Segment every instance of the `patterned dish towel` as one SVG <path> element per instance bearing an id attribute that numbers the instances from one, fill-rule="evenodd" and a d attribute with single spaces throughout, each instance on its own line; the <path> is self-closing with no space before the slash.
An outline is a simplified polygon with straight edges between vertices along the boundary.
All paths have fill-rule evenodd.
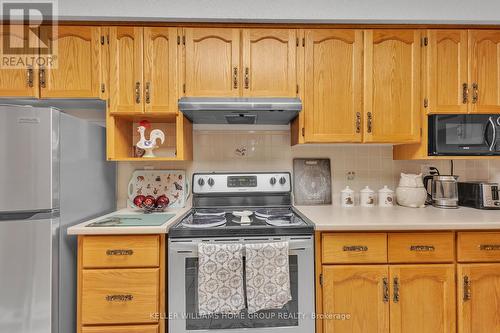
<path id="1" fill-rule="evenodd" d="M 248 313 L 254 313 L 261 310 L 281 308 L 292 299 L 290 285 L 289 262 L 289 246 L 288 242 L 278 242 L 274 243 L 246 244 L 246 287 L 247 293 Z"/>
<path id="2" fill-rule="evenodd" d="M 207 244 L 201 243 L 198 245 L 199 259 L 198 292 L 199 315 L 207 315 L 221 313 L 239 313 L 245 306 L 243 280 L 243 269 L 242 248 L 242 244 Z"/>

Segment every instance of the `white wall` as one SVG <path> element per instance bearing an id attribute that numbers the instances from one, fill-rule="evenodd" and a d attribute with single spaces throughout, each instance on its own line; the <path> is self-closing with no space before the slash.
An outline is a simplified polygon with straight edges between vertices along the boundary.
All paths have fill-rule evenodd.
<path id="1" fill-rule="evenodd" d="M 61 19 L 104 20 L 198 21 L 221 21 L 225 20 L 236 21 L 266 21 L 311 22 L 356 23 L 360 22 L 371 23 L 451 23 L 500 24 L 500 0 L 338 0 L 141 0 L 58 0 Z"/>

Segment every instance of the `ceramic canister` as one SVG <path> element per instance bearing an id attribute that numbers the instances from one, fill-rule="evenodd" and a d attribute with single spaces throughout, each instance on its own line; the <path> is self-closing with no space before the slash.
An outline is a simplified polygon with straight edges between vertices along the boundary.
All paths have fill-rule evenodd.
<path id="1" fill-rule="evenodd" d="M 394 193 L 386 184 L 383 188 L 378 191 L 378 205 L 381 207 L 393 207 L 394 205 Z"/>
<path id="2" fill-rule="evenodd" d="M 355 205 L 354 198 L 354 191 L 348 186 L 347 185 L 345 189 L 341 191 L 341 203 L 342 207 L 352 207 Z"/>
<path id="3" fill-rule="evenodd" d="M 360 203 L 362 207 L 374 207 L 375 205 L 375 192 L 368 187 L 370 186 L 366 186 L 365 188 L 360 191 Z"/>

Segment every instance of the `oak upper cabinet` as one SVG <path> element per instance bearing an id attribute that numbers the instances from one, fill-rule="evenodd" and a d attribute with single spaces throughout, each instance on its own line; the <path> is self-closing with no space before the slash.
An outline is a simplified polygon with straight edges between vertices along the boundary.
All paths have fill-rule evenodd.
<path id="1" fill-rule="evenodd" d="M 296 51 L 297 47 L 297 33 L 295 29 L 244 29 L 242 32 L 242 58 L 243 96 L 266 97 L 293 97 L 297 95 Z"/>
<path id="2" fill-rule="evenodd" d="M 1 65 L 0 70 L 0 97 L 39 97 L 38 76 L 38 70 L 32 66 L 11 66 L 13 67 Z M 30 48 L 29 34 L 25 34 L 24 27 L 20 25 L 9 25 L 11 26 L 0 25 L 1 32 L 0 37 L 0 45 L 4 45 L 4 42 L 7 37 L 10 46 L 20 50 L 12 55 L 2 47 L 2 57 L 19 56 L 28 55 L 36 56 L 37 52 L 36 48 Z"/>
<path id="3" fill-rule="evenodd" d="M 178 66 L 177 28 L 153 27 L 144 27 L 144 108 L 145 112 L 153 113 L 176 112 L 177 108 Z"/>
<path id="4" fill-rule="evenodd" d="M 420 113 L 422 104 L 420 74 L 421 34 L 419 30 L 411 30 L 400 29 L 396 30 L 365 30 L 365 64 L 364 68 L 365 78 L 364 94 L 365 122 L 366 127 L 364 141 L 369 142 L 392 143 L 420 142 Z"/>
<path id="5" fill-rule="evenodd" d="M 348 314 L 351 316 L 349 320 L 338 320 L 332 319 L 324 320 L 323 333 L 363 333 L 367 332 L 376 333 L 389 333 L 389 301 L 388 270 L 387 265 L 369 265 L 361 266 L 357 266 L 323 266 L 323 313 L 328 314 Z"/>
<path id="6" fill-rule="evenodd" d="M 185 63 L 185 73 L 184 96 L 238 96 L 240 92 L 240 29 L 218 28 L 184 28 L 185 50 L 185 55 L 184 59 Z"/>
<path id="7" fill-rule="evenodd" d="M 305 118 L 304 134 L 306 142 L 362 142 L 362 125 L 363 53 L 363 32 L 359 30 L 315 30 L 305 30 L 305 71 L 304 98 L 303 102 Z"/>
<path id="8" fill-rule="evenodd" d="M 500 31 L 496 30 L 469 30 L 469 42 L 471 93 L 472 112 L 483 113 L 500 113 Z"/>
<path id="9" fill-rule="evenodd" d="M 123 26 L 121 27 L 109 27 L 109 33 L 110 39 L 109 43 L 110 55 L 109 63 L 110 97 L 109 108 L 112 113 L 140 113 L 144 110 L 142 102 L 143 98 L 142 90 L 143 76 L 143 27 L 135 27 Z"/>
<path id="10" fill-rule="evenodd" d="M 40 93 L 41 97 L 46 98 L 56 97 L 61 98 L 100 98 L 101 84 L 103 84 L 101 73 L 101 28 L 93 26 L 59 26 L 54 41 L 57 45 L 57 58 L 52 63 L 48 63 L 47 67 L 40 67 Z"/>
<path id="11" fill-rule="evenodd" d="M 500 294 L 500 264 L 459 264 L 458 267 L 458 322 L 458 333 L 479 333 L 500 332 L 500 318 L 499 314 Z"/>
<path id="12" fill-rule="evenodd" d="M 455 320 L 456 313 L 455 290 L 455 269 L 453 264 L 447 265 L 391 265 L 390 269 L 391 287 L 390 333 L 446 333 L 455 332 L 456 327 Z"/>
<path id="13" fill-rule="evenodd" d="M 469 84 L 468 77 L 468 41 L 467 30 L 429 30 L 426 32 L 427 40 L 425 66 L 425 93 L 428 99 L 427 113 L 467 113 L 469 108 L 468 97 Z"/>

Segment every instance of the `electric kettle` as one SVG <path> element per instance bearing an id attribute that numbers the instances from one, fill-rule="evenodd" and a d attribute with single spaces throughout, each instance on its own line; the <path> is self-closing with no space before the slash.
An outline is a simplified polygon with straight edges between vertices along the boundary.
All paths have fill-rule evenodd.
<path id="1" fill-rule="evenodd" d="M 437 174 L 433 175 L 424 177 L 424 183 L 427 190 L 428 196 L 428 201 L 427 203 L 439 208 L 451 209 L 458 208 L 458 176 L 450 175 L 444 175 Z M 429 181 L 430 183 L 431 186 L 429 188 Z"/>

